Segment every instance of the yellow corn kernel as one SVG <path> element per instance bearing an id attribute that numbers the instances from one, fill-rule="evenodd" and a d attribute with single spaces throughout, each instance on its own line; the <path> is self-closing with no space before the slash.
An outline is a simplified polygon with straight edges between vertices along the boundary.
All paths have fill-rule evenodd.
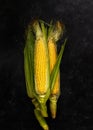
<path id="1" fill-rule="evenodd" d="M 38 38 L 40 39 L 36 39 L 35 45 L 34 56 L 34 66 L 35 80 L 35 89 L 37 94 L 44 95 L 47 91 L 48 86 L 47 83 L 47 63 L 48 65 L 47 54 L 46 49 L 44 41 L 42 37 Z"/>
<path id="2" fill-rule="evenodd" d="M 60 94 L 60 73 L 58 73 L 55 83 L 53 90 L 51 91 L 51 95 L 54 95 L 59 96 Z"/>
<path id="3" fill-rule="evenodd" d="M 56 45 L 53 40 L 54 39 L 49 39 L 48 44 L 49 55 L 50 63 L 50 74 L 53 69 L 57 59 L 57 49 Z M 58 73 L 55 83 L 55 84 L 52 91 L 51 90 L 51 95 L 59 95 L 60 91 L 60 73 Z"/>
<path id="4" fill-rule="evenodd" d="M 51 72 L 56 62 L 57 56 L 57 52 L 56 54 L 57 51 L 56 46 L 51 38 L 50 40 L 49 38 L 48 45 L 49 54 L 50 64 L 50 72 Z"/>

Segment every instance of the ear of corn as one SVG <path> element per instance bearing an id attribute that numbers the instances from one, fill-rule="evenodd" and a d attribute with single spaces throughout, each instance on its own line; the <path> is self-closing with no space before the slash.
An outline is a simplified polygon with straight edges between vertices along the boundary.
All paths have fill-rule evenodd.
<path id="1" fill-rule="evenodd" d="M 57 107 L 56 103 L 57 105 L 57 100 L 60 94 L 60 72 L 58 72 L 55 82 L 54 87 L 53 85 L 53 89 L 51 89 L 50 100 L 50 109 L 52 117 L 53 118 L 57 117 L 56 116 Z M 50 39 L 48 42 L 49 53 L 50 61 L 50 73 L 51 73 L 53 69 L 55 64 L 56 64 L 57 56 L 57 51 L 56 44 L 52 41 L 54 40 L 51 41 Z"/>
<path id="2" fill-rule="evenodd" d="M 34 28 L 36 35 L 36 37 L 34 49 L 34 68 L 35 84 L 35 90 L 37 94 L 38 95 L 42 97 L 46 94 L 48 89 L 49 89 L 49 64 L 48 51 L 46 42 L 44 38 L 45 38 L 40 28 L 38 23 L 35 23 Z"/>
<path id="3" fill-rule="evenodd" d="M 56 116 L 57 106 L 57 100 L 60 94 L 60 72 L 58 72 L 55 82 L 55 83 L 53 87 L 53 89 L 51 89 L 50 100 L 50 109 L 52 117 L 53 118 L 57 117 Z M 55 43 L 51 38 L 48 42 L 49 55 L 50 61 L 50 73 L 51 73 L 53 69 L 55 64 L 56 64 L 57 56 L 57 48 Z"/>
<path id="4" fill-rule="evenodd" d="M 52 116 L 52 118 L 55 118 L 56 117 L 57 105 L 57 101 L 60 94 L 60 85 L 59 87 L 60 83 L 60 82 L 58 78 L 60 77 L 58 77 L 59 75 L 59 69 L 62 57 L 66 42 L 67 38 L 64 43 L 61 47 L 60 53 L 59 54 L 57 58 L 56 64 L 55 64 L 53 69 L 51 73 L 50 82 L 51 91 L 50 100 L 50 109 Z"/>
<path id="5" fill-rule="evenodd" d="M 60 37 L 63 33 L 63 28 L 62 24 L 58 21 L 54 27 L 50 27 L 49 29 L 48 42 L 49 57 L 50 59 L 50 73 L 51 73 L 56 63 L 57 59 L 57 50 L 56 43 L 59 39 Z M 56 112 L 57 106 L 56 106 L 58 98 L 60 94 L 60 77 L 59 66 L 57 70 L 58 74 L 53 74 L 53 77 L 51 75 L 51 79 L 53 78 L 53 80 L 51 80 L 52 82 L 51 81 L 52 85 L 50 84 L 51 89 L 50 102 L 50 109 L 52 117 L 55 118 L 56 116 Z M 56 79 L 55 77 L 56 75 Z M 53 90 L 52 88 L 53 86 Z"/>
<path id="6" fill-rule="evenodd" d="M 50 89 L 49 86 L 50 84 L 49 83 L 50 79 L 49 64 L 48 50 L 46 40 L 45 34 L 46 36 L 46 31 L 42 22 L 41 27 L 41 29 L 38 22 L 36 21 L 33 26 L 36 37 L 35 41 L 34 50 L 34 71 L 35 87 L 35 91 L 37 95 L 37 99 L 40 104 L 41 110 L 43 116 L 47 116 L 47 112 L 45 111 L 47 111 L 46 106 L 47 96 L 46 96 Z"/>

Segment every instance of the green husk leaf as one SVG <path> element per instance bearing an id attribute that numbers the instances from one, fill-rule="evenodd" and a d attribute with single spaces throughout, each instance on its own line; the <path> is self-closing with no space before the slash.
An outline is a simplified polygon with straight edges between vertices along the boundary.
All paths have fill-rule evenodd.
<path id="1" fill-rule="evenodd" d="M 47 39 L 47 29 L 44 24 L 44 22 L 40 21 L 42 22 L 40 22 L 43 35 L 45 39 L 46 41 Z"/>
<path id="2" fill-rule="evenodd" d="M 34 54 L 34 42 L 35 40 L 31 29 L 31 25 L 29 25 L 26 31 L 26 44 L 24 50 L 24 63 L 25 77 L 26 85 L 27 93 L 30 98 L 33 98 L 34 94 L 33 91 L 34 89 L 33 90 L 34 86 L 34 71 L 33 73 L 34 69 L 34 62 L 33 61 L 34 57 L 33 52 Z"/>
<path id="3" fill-rule="evenodd" d="M 36 109 L 34 111 L 36 118 L 38 121 L 41 127 L 45 130 L 49 130 L 49 128 L 44 118 L 43 116 L 42 118 L 42 115 L 40 111 Z"/>
<path id="4" fill-rule="evenodd" d="M 48 38 L 50 35 L 52 31 L 53 33 L 54 26 L 52 25 L 53 21 L 51 19 L 50 24 L 48 31 Z"/>

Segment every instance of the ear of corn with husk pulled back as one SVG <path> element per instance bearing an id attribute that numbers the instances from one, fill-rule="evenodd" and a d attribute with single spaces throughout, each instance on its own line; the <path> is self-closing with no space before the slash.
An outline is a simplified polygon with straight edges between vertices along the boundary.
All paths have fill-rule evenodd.
<path id="1" fill-rule="evenodd" d="M 61 24 L 58 20 L 55 25 L 53 27 L 49 29 L 48 44 L 49 55 L 50 63 L 50 72 L 51 74 L 53 70 L 57 60 L 58 55 L 57 52 L 57 42 L 63 34 L 64 27 L 63 24 Z M 50 99 L 49 97 L 50 101 L 50 109 L 52 117 L 53 118 L 57 117 L 56 116 L 57 106 L 57 101 L 59 97 L 60 93 L 60 70 L 59 70 L 58 71 L 58 72 L 53 85 L 53 82 L 51 86 L 50 85 L 51 90 Z M 59 68 L 58 66 L 58 70 Z"/>
<path id="2" fill-rule="evenodd" d="M 59 21 L 54 24 L 47 25 L 41 20 L 36 20 L 29 24 L 27 29 L 26 32 L 26 44 L 24 50 L 24 63 L 25 77 L 27 93 L 30 98 L 32 98 L 32 103 L 34 104 L 35 108 L 34 112 L 37 119 L 39 123 L 44 130 L 48 130 L 49 128 L 44 118 L 48 116 L 47 112 L 47 108 L 46 103 L 49 98 L 50 101 L 50 110 L 53 118 L 55 118 L 56 114 L 56 106 L 58 98 L 60 94 L 60 72 L 59 68 L 61 61 L 61 60 L 65 45 L 66 41 L 62 46 L 59 54 L 57 54 L 57 47 L 56 43 L 62 35 L 63 33 L 63 28 L 60 22 Z"/>
<path id="3" fill-rule="evenodd" d="M 50 77 L 49 62 L 48 50 L 47 46 L 46 33 L 46 28 L 45 28 L 43 23 L 41 21 L 40 25 L 39 22 L 35 21 L 33 25 L 33 29 L 36 37 L 35 39 L 34 54 L 34 78 L 35 86 L 35 90 L 37 97 L 37 99 L 40 105 L 41 112 L 44 117 L 45 117 L 49 116 L 47 114 L 46 102 L 48 98 L 48 96 L 50 93 L 50 86 L 49 88 L 50 82 Z"/>

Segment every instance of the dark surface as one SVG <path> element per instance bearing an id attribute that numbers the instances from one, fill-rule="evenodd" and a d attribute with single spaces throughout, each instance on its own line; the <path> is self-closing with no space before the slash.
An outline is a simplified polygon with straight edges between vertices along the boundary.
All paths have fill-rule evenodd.
<path id="1" fill-rule="evenodd" d="M 59 99 L 58 104 L 57 118 L 53 121 L 50 116 L 47 120 L 51 130 L 93 130 L 92 116 L 93 106 L 93 63 L 93 0 L 50 0 L 44 1 L 38 0 L 36 3 L 36 0 L 0 0 L 0 130 L 8 129 L 11 130 L 42 130 L 35 118 L 33 111 L 33 107 L 30 100 L 26 95 L 24 75 L 23 64 L 23 60 L 24 38 L 24 31 L 29 21 L 34 17 L 38 17 L 48 22 L 52 19 L 57 20 L 62 20 L 66 27 L 67 34 L 68 40 L 63 57 L 61 65 L 61 95 Z"/>

